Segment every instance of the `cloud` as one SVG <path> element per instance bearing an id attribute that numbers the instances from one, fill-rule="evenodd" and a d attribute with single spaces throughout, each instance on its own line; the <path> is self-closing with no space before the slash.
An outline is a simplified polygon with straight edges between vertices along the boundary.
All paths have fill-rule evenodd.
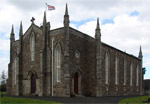
<path id="1" fill-rule="evenodd" d="M 146 22 L 141 20 L 136 16 L 132 17 L 127 14 L 122 14 L 124 15 L 119 15 L 114 18 L 114 24 L 110 24 L 102 25 L 102 37 L 103 41 L 114 46 L 119 48 L 123 50 L 126 50 L 133 54 L 137 54 L 139 50 L 139 46 L 145 47 L 143 49 L 144 54 L 146 50 L 149 50 L 150 53 L 150 51 L 149 47 L 150 47 L 149 43 L 150 37 L 147 36 L 147 33 L 150 33 L 150 30 L 148 28 L 150 25 L 150 22 L 144 23 Z M 143 25 L 143 24 L 147 24 L 147 25 Z M 149 26 L 147 26 L 148 24 Z M 145 31 L 147 32 L 144 32 Z"/>
<path id="2" fill-rule="evenodd" d="M 90 21 L 78 27 L 78 31 L 79 30 L 93 37 L 95 36 L 95 32 L 96 24 L 96 20 L 92 21 Z"/>
<path id="3" fill-rule="evenodd" d="M 147 72 L 145 76 L 145 78 L 150 78 L 148 73 L 150 73 L 150 56 L 146 55 L 150 53 L 150 39 L 149 35 L 150 31 L 149 29 L 150 25 L 150 21 L 141 20 L 139 16 L 140 15 L 131 15 L 127 13 L 121 15 L 119 15 L 111 19 L 111 20 L 115 22 L 111 23 L 102 24 L 101 27 L 102 41 L 106 43 L 123 51 L 125 51 L 130 54 L 133 54 L 134 56 L 138 56 L 139 52 L 139 48 L 141 44 L 142 48 L 144 59 L 143 67 L 146 67 L 147 68 Z M 94 21 L 90 21 L 78 27 L 79 30 L 92 36 L 93 37 L 94 37 L 96 24 L 96 20 Z M 103 21 L 100 22 L 103 23 Z M 133 13 L 132 11 L 131 13 Z"/>
<path id="4" fill-rule="evenodd" d="M 8 0 L 6 1 L 10 3 L 9 4 L 13 5 L 17 8 L 22 10 L 23 11 L 29 12 L 30 11 L 34 11 L 38 9 L 40 9 L 44 7 L 43 5 L 45 5 L 45 1 L 44 0 L 40 1 L 42 0 Z"/>
<path id="5" fill-rule="evenodd" d="M 114 23 L 110 23 L 104 24 L 101 25 L 102 41 L 103 41 L 108 44 L 110 44 L 123 50 L 128 49 L 133 49 L 135 46 L 137 51 L 136 55 L 138 53 L 140 44 L 141 45 L 144 45 L 145 41 L 143 43 L 142 39 L 144 39 L 146 35 L 145 33 L 143 37 L 143 29 L 147 30 L 149 28 L 141 28 L 142 26 L 142 21 L 140 21 L 139 22 L 138 17 L 132 17 L 127 14 L 122 14 L 124 15 L 119 15 L 115 17 L 113 17 L 115 18 L 110 20 L 114 21 Z M 96 21 L 90 21 L 80 26 L 79 27 L 78 29 L 83 32 L 86 33 L 87 33 L 93 37 L 94 37 L 95 33 L 96 23 Z M 132 51 L 135 52 L 135 49 Z M 102 21 L 101 21 L 102 23 L 104 22 Z M 122 44 L 117 44 L 120 43 Z M 142 37 L 141 35 L 142 33 Z M 134 52 L 133 54 L 135 54 Z"/>
<path id="6" fill-rule="evenodd" d="M 25 32 L 30 25 L 31 24 L 30 19 L 35 16 L 35 24 L 40 25 L 43 21 L 43 15 L 45 8 L 45 2 L 56 7 L 56 10 L 52 11 L 47 11 L 47 21 L 50 21 L 51 29 L 54 29 L 63 26 L 63 18 L 65 11 L 65 4 L 68 3 L 69 14 L 71 23 L 70 26 L 79 30 L 94 37 L 95 35 L 96 22 L 96 18 L 99 17 L 101 25 L 102 41 L 108 44 L 127 52 L 136 56 L 138 55 L 139 47 L 141 44 L 143 49 L 144 61 L 144 65 L 149 68 L 149 62 L 144 60 L 150 59 L 148 55 L 150 52 L 150 35 L 149 37 L 150 29 L 149 31 L 150 23 L 150 16 L 149 12 L 150 8 L 149 3 L 150 5 L 150 0 L 121 0 L 84 0 L 39 0 L 0 0 L 0 42 L 1 42 L 0 47 L 0 51 L 5 51 L 9 52 L 9 39 L 12 23 L 14 26 L 14 28 L 16 39 L 18 39 L 19 27 L 21 20 L 23 23 L 23 31 Z M 9 58 L 6 55 L 2 58 L 4 59 L 0 58 L 1 65 L 5 65 L 6 70 Z M 149 76 L 145 78 L 150 78 Z"/>

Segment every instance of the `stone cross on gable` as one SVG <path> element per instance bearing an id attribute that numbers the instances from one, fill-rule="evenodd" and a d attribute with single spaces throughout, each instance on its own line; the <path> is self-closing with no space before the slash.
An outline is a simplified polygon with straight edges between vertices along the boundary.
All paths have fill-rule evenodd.
<path id="1" fill-rule="evenodd" d="M 32 16 L 31 22 L 34 23 L 35 18 L 33 17 Z"/>

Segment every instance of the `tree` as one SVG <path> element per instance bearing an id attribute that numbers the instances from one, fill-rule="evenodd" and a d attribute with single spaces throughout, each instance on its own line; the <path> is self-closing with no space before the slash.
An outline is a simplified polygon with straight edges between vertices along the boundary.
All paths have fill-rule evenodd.
<path id="1" fill-rule="evenodd" d="M 4 69 L 2 72 L 1 79 L 2 79 L 1 83 L 1 87 L 0 87 L 2 92 L 5 91 L 6 91 L 6 75 Z"/>
<path id="2" fill-rule="evenodd" d="M 143 69 L 142 67 L 143 75 L 145 75 L 146 71 L 146 70 L 145 66 Z"/>

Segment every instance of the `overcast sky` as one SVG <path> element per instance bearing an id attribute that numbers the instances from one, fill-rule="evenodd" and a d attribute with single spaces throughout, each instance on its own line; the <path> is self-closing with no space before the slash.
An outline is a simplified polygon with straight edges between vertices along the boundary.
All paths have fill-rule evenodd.
<path id="1" fill-rule="evenodd" d="M 65 9 L 65 4 L 68 3 L 69 14 L 70 18 L 70 26 L 87 34 L 93 37 L 95 36 L 96 20 L 99 16 L 102 37 L 102 41 L 112 46 L 135 56 L 138 56 L 139 52 L 140 45 L 142 46 L 143 56 L 143 67 L 145 67 L 147 71 L 146 72 L 145 79 L 150 79 L 150 28 L 150 14 L 149 12 L 150 8 L 149 3 L 150 5 L 150 0 L 0 0 L 0 74 L 2 70 L 8 71 L 9 55 L 10 49 L 10 45 L 9 41 L 12 24 L 14 25 L 14 29 L 17 40 L 18 38 L 20 21 L 24 22 L 23 23 L 23 28 L 24 34 L 31 24 L 31 18 L 34 17 L 35 19 L 35 23 L 39 26 L 41 25 L 45 8 L 45 3 L 55 6 L 56 10 L 51 11 L 47 11 L 47 21 L 50 21 L 51 29 L 59 28 L 63 26 L 63 20 Z"/>

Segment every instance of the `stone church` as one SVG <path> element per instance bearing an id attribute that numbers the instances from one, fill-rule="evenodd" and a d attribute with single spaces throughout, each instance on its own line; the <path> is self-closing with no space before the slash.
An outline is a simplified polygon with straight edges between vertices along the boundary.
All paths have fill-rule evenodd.
<path id="1" fill-rule="evenodd" d="M 83 96 L 94 96 L 98 97 L 105 96 L 115 96 L 138 95 L 143 95 L 143 83 L 142 60 L 142 51 L 140 46 L 139 56 L 137 57 L 122 51 L 107 44 L 101 41 L 101 32 L 99 23 L 99 19 L 97 19 L 97 24 L 95 24 L 95 36 L 94 38 L 73 28 L 69 26 L 69 17 L 67 4 L 64 17 L 64 26 L 53 30 L 51 30 L 50 22 L 47 22 L 46 17 L 45 11 L 42 26 L 37 26 L 34 22 L 34 18 L 32 18 L 30 26 L 24 34 L 23 33 L 22 22 L 20 25 L 19 36 L 19 40 L 15 40 L 14 28 L 12 27 L 10 38 L 10 62 L 8 66 L 9 74 L 8 72 L 7 95 L 26 96 L 53 96 L 60 97 Z"/>

